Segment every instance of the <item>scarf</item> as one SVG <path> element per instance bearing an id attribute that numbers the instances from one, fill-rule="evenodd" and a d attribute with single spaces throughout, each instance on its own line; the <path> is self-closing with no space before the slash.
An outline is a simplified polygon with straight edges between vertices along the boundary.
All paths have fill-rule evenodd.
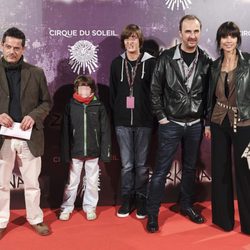
<path id="1" fill-rule="evenodd" d="M 3 66 L 6 70 L 21 70 L 22 65 L 23 61 L 23 55 L 17 63 L 10 63 L 5 60 L 3 56 L 2 58 L 2 62 Z"/>
<path id="2" fill-rule="evenodd" d="M 90 95 L 90 96 L 85 98 L 81 96 L 76 92 L 73 94 L 73 98 L 78 101 L 78 102 L 83 103 L 87 105 L 93 100 L 94 96 L 94 94 Z"/>

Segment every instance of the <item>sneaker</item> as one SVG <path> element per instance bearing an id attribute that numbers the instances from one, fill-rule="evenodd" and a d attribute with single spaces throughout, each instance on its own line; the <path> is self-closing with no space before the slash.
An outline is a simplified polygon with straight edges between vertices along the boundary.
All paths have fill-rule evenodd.
<path id="1" fill-rule="evenodd" d="M 97 216 L 95 211 L 90 211 L 92 212 L 88 212 L 86 213 L 87 219 L 87 220 L 92 221 L 90 220 L 94 220 L 98 217 Z"/>
<path id="2" fill-rule="evenodd" d="M 126 217 L 130 214 L 131 210 L 131 198 L 128 196 L 123 196 L 123 201 L 121 207 L 118 209 L 117 214 L 118 217 L 122 218 Z"/>
<path id="3" fill-rule="evenodd" d="M 136 198 L 136 210 L 137 208 L 136 214 L 136 218 L 141 219 L 145 219 L 147 215 L 146 210 L 146 197 L 145 197 L 141 195 L 137 195 Z"/>
<path id="4" fill-rule="evenodd" d="M 123 218 L 129 216 L 130 212 L 130 208 L 126 206 L 122 206 L 118 209 L 117 214 L 117 216 L 121 218 Z"/>
<path id="5" fill-rule="evenodd" d="M 59 220 L 65 221 L 69 220 L 70 216 L 70 213 L 66 212 L 61 212 L 59 216 Z"/>
<path id="6" fill-rule="evenodd" d="M 45 223 L 41 222 L 43 223 L 34 224 L 36 225 L 31 225 L 36 232 L 40 235 L 42 236 L 46 236 L 50 234 L 50 231 L 48 227 Z"/>
<path id="7" fill-rule="evenodd" d="M 136 214 L 136 218 L 139 219 L 144 219 L 148 216 L 147 215 L 145 210 L 137 210 Z"/>

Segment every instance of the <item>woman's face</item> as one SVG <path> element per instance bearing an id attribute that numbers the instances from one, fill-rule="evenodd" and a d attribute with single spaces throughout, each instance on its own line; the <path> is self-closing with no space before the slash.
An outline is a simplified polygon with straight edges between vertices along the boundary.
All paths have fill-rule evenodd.
<path id="1" fill-rule="evenodd" d="M 230 35 L 229 35 L 225 37 L 221 37 L 220 44 L 220 48 L 225 52 L 234 52 L 232 51 L 236 50 L 237 46 L 237 41 L 238 43 L 237 39 L 238 41 L 237 37 L 233 37 Z"/>

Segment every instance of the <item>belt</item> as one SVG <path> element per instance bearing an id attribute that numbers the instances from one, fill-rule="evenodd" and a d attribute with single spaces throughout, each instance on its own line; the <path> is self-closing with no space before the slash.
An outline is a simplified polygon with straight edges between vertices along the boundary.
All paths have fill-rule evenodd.
<path id="1" fill-rule="evenodd" d="M 224 104 L 218 101 L 217 100 L 217 104 L 221 107 L 228 110 L 232 110 L 234 113 L 233 127 L 233 131 L 236 132 L 237 132 L 237 122 L 241 120 L 238 117 L 238 111 L 237 107 L 232 106 Z"/>
<path id="2" fill-rule="evenodd" d="M 184 127 L 187 126 L 191 126 L 200 122 L 201 120 L 202 119 L 198 119 L 190 122 L 181 122 L 173 120 L 171 120 L 171 121 L 180 125 Z"/>

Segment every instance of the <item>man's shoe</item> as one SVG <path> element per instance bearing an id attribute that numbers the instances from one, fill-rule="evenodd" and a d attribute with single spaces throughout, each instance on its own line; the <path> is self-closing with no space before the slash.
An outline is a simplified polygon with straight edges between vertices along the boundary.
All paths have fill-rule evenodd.
<path id="1" fill-rule="evenodd" d="M 180 208 L 180 213 L 183 215 L 188 217 L 191 221 L 195 223 L 200 224 L 204 223 L 205 221 L 204 217 L 197 211 L 194 208 L 190 207 L 191 208 L 181 209 Z"/>
<path id="2" fill-rule="evenodd" d="M 147 214 L 146 209 L 146 197 L 145 197 L 141 195 L 137 195 L 136 198 L 136 218 L 141 219 L 142 219 L 146 218 Z"/>
<path id="3" fill-rule="evenodd" d="M 123 218 L 129 216 L 130 212 L 130 206 L 126 204 L 122 204 L 122 206 L 118 209 L 117 214 L 118 217 Z"/>
<path id="4" fill-rule="evenodd" d="M 132 201 L 130 197 L 131 196 L 126 196 L 128 195 L 124 196 L 123 197 L 123 201 L 121 206 L 118 210 L 117 212 L 117 216 L 121 218 L 127 217 L 130 213 L 131 211 L 131 207 Z"/>
<path id="5" fill-rule="evenodd" d="M 158 231 L 159 230 L 158 221 L 158 216 L 154 215 L 148 215 L 148 219 L 146 228 L 149 233 L 154 233 Z"/>
<path id="6" fill-rule="evenodd" d="M 45 223 L 41 222 L 43 223 L 34 224 L 36 225 L 31 225 L 38 234 L 42 236 L 46 236 L 50 234 L 50 231 L 48 227 Z"/>
<path id="7" fill-rule="evenodd" d="M 0 228 L 0 239 L 2 239 L 5 232 L 6 228 Z"/>

